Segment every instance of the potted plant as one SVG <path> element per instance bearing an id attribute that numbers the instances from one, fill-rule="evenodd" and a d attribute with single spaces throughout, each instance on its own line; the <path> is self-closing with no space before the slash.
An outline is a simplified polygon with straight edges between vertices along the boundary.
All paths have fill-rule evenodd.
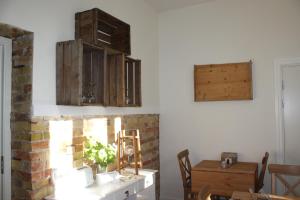
<path id="1" fill-rule="evenodd" d="M 92 138 L 88 138 L 86 142 L 85 141 L 84 157 L 91 163 L 96 165 L 97 167 L 98 173 L 101 172 L 107 172 L 107 166 L 110 164 L 114 163 L 116 156 L 116 147 L 115 149 L 114 145 L 108 144 L 106 145 Z"/>

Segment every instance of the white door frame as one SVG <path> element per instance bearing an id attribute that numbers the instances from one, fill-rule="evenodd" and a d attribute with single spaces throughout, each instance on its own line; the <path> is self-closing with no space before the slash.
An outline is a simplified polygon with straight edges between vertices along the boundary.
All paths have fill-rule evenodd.
<path id="1" fill-rule="evenodd" d="M 283 113 L 284 115 L 283 104 L 283 95 L 282 91 L 283 83 L 283 68 L 286 67 L 293 67 L 296 65 L 300 65 L 300 58 L 293 58 L 289 59 L 283 59 L 277 60 L 274 62 L 275 70 L 275 74 L 274 72 L 275 77 L 274 81 L 275 85 L 275 102 L 276 122 L 277 143 L 277 152 L 276 156 L 277 162 L 283 164 L 285 160 L 284 156 L 285 154 L 285 135 L 284 120 Z"/>
<path id="2" fill-rule="evenodd" d="M 3 64 L 4 69 L 3 70 L 2 86 L 3 96 L 2 103 L 3 101 L 2 108 L 3 113 L 1 113 L 3 121 L 2 122 L 2 128 L 3 138 L 3 150 L 4 160 L 3 191 L 3 200 L 11 200 L 11 135 L 10 124 L 11 102 L 11 84 L 12 62 L 12 40 L 7 38 L 0 37 L 0 48 L 3 48 L 3 62 L 0 66 Z"/>

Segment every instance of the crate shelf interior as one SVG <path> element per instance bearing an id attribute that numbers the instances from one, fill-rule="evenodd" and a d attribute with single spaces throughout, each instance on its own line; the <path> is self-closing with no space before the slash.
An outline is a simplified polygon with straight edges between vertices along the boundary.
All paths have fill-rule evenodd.
<path id="1" fill-rule="evenodd" d="M 125 94 L 126 98 L 125 101 L 128 106 L 141 106 L 141 61 L 139 60 L 135 60 L 127 57 L 125 61 L 125 74 L 124 72 L 125 79 Z"/>
<path id="2" fill-rule="evenodd" d="M 103 49 L 89 45 L 83 43 L 83 52 L 82 75 L 82 103 L 87 105 L 92 104 L 101 105 L 105 105 L 105 86 L 106 80 L 105 73 L 105 49 Z"/>
<path id="3" fill-rule="evenodd" d="M 123 54 L 108 54 L 107 59 L 107 67 L 109 82 L 108 80 L 109 102 L 109 106 L 121 106 L 132 107 L 141 106 L 141 61 L 137 60 L 127 57 Z"/>

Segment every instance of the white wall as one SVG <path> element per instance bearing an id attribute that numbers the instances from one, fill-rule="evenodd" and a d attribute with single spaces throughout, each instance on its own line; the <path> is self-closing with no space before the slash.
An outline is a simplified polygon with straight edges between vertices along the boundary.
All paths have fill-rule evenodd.
<path id="1" fill-rule="evenodd" d="M 221 151 L 231 151 L 239 153 L 239 160 L 260 162 L 265 150 L 271 153 L 270 162 L 275 161 L 276 147 L 274 88 L 274 72 L 273 61 L 278 58 L 295 57 L 300 57 L 300 0 L 213 0 L 196 6 L 170 11 L 160 14 L 159 19 L 159 41 L 160 111 L 161 115 L 160 124 L 161 192 L 162 199 L 175 199 L 181 197 L 182 191 L 182 183 L 179 174 L 179 169 L 175 154 L 185 148 L 189 148 L 191 160 L 193 164 L 203 159 L 219 159 Z M 207 102 L 195 103 L 193 99 L 193 64 L 237 62 L 249 60 L 253 60 L 254 101 Z M 266 190 L 271 189 L 267 183 Z"/>
<path id="2" fill-rule="evenodd" d="M 180 199 L 182 192 L 182 186 L 175 154 L 185 148 L 189 148 L 191 155 L 191 160 L 193 164 L 203 159 L 219 159 L 221 151 L 234 151 L 239 153 L 239 160 L 260 161 L 264 151 L 269 151 L 271 155 L 271 163 L 275 158 L 276 145 L 274 99 L 274 74 L 273 63 L 274 59 L 300 56 L 300 0 L 214 0 L 195 6 L 166 12 L 159 15 L 159 27 L 156 12 L 141 0 L 4 0 L 0 0 L 0 21 L 24 28 L 34 32 L 33 102 L 35 115 L 72 114 L 154 113 L 158 111 L 160 106 L 161 120 L 160 143 L 162 199 Z M 124 108 L 78 107 L 55 106 L 55 43 L 59 41 L 74 39 L 74 12 L 97 7 L 112 14 L 131 25 L 132 47 L 132 56 L 142 60 L 142 83 L 143 107 L 135 109 Z M 195 103 L 193 99 L 193 65 L 198 64 L 248 61 L 250 58 L 253 62 L 254 101 L 209 102 Z M 159 50 L 159 69 L 158 66 L 158 48 Z M 159 47 L 157 42 L 159 34 Z"/>
<path id="3" fill-rule="evenodd" d="M 158 17 L 154 10 L 147 4 L 144 1 L 138 0 L 44 0 L 0 0 L 0 21 L 6 23 L 14 25 L 28 30 L 34 32 L 34 53 L 33 76 L 33 106 L 35 115 L 78 114 L 96 114 L 157 113 L 159 109 L 158 74 Z M 130 24 L 131 30 L 132 57 L 142 59 L 142 100 L 143 104 L 142 108 L 114 108 L 92 107 L 76 107 L 56 106 L 56 94 L 55 89 L 56 85 L 55 64 L 55 46 L 58 41 L 70 40 L 74 39 L 74 32 L 75 26 L 74 17 L 76 12 L 77 12 L 97 7 Z"/>

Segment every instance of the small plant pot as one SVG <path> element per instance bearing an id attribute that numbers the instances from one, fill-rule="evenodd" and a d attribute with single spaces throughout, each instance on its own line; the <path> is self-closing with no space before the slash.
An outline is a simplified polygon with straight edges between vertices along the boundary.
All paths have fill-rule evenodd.
<path id="1" fill-rule="evenodd" d="M 106 173 L 107 171 L 107 166 L 103 167 L 105 166 L 97 165 L 97 174 L 100 173 Z"/>

